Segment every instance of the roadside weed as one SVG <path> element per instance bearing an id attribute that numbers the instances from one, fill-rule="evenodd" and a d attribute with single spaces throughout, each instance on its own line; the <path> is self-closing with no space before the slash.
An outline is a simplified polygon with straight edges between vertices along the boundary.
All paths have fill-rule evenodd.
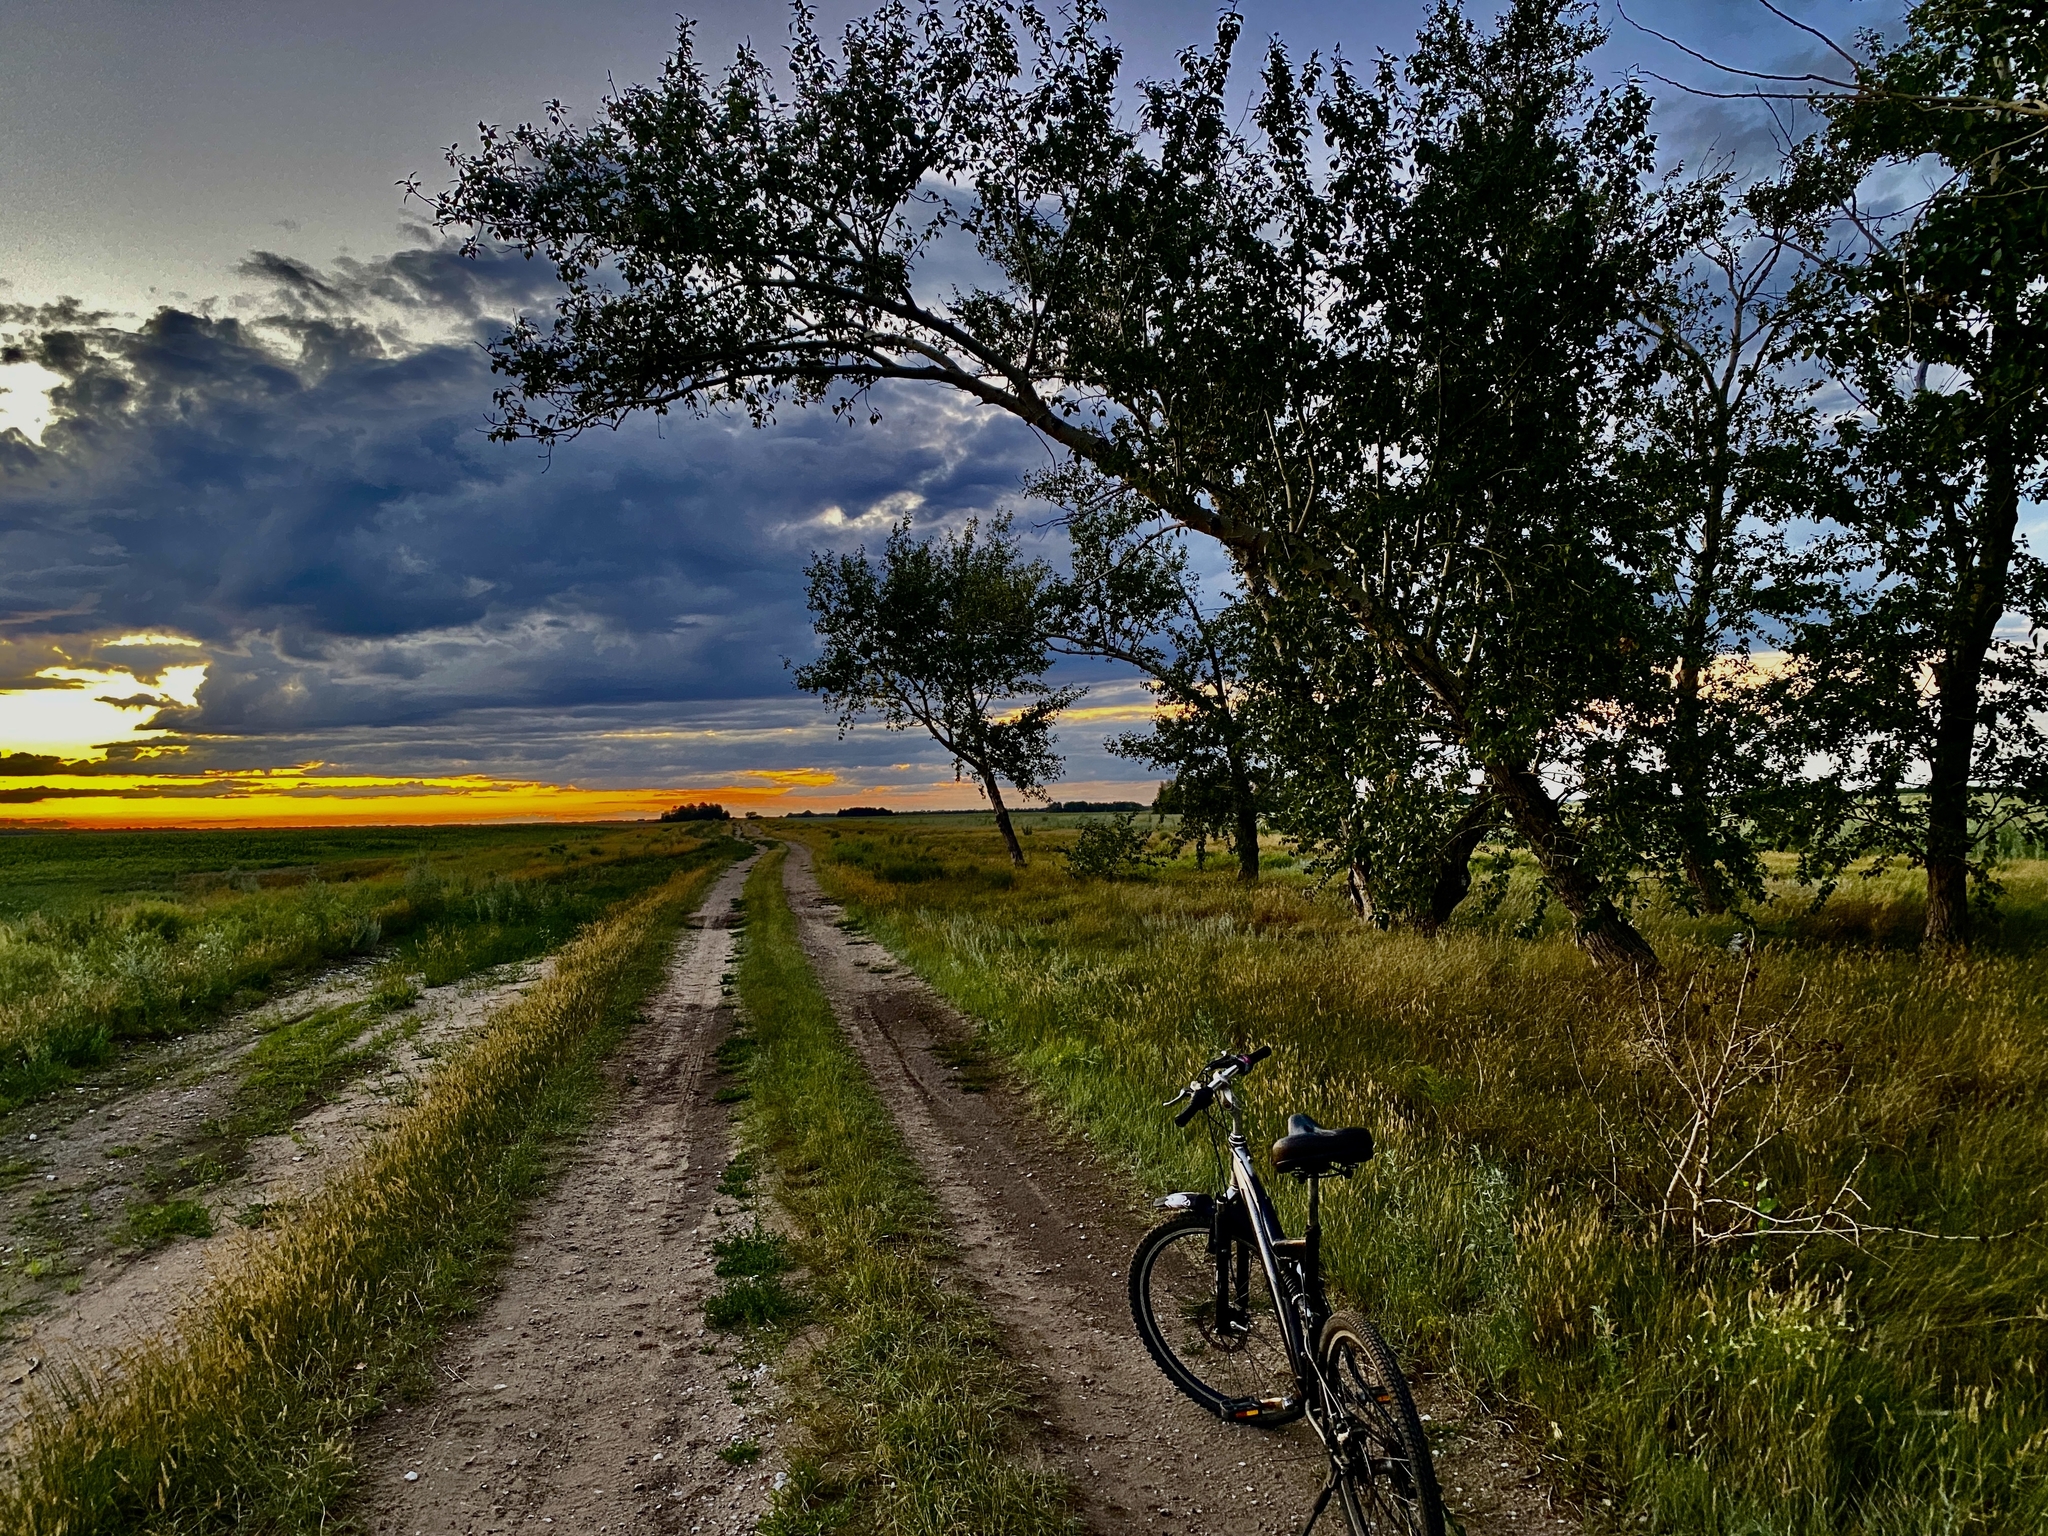
<path id="1" fill-rule="evenodd" d="M 204 1203 L 190 1199 L 178 1199 L 159 1203 L 133 1206 L 129 1211 L 124 1236 L 136 1247 L 151 1248 L 159 1246 L 178 1236 L 210 1237 L 214 1229 L 210 1214 Z"/>

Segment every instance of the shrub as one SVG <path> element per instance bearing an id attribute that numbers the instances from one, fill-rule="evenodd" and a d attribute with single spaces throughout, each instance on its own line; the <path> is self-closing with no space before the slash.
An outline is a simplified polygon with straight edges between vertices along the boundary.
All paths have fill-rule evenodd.
<path id="1" fill-rule="evenodd" d="M 1125 811 L 1102 821 L 1092 822 L 1082 827 L 1075 843 L 1060 852 L 1077 878 L 1121 879 L 1157 865 L 1161 860 L 1151 851 L 1152 833 L 1136 826 L 1138 811 Z"/>

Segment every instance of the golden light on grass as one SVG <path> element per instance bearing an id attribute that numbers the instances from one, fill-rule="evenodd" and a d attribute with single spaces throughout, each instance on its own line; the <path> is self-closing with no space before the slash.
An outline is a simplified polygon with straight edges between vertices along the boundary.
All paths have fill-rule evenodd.
<path id="1" fill-rule="evenodd" d="M 598 788 L 482 775 L 402 776 L 348 774 L 313 763 L 243 771 L 42 774 L 0 782 L 0 822 L 109 828 L 315 826 L 629 820 L 651 818 L 681 802 L 712 799 L 735 811 L 799 809 L 785 802 L 793 789 L 834 784 L 838 776 L 817 769 L 765 770 L 735 778 L 764 781 L 652 787 Z"/>
<path id="2" fill-rule="evenodd" d="M 350 774 L 316 762 L 250 770 L 53 773 L 0 779 L 0 826 L 121 829 L 180 827 L 238 828 L 649 820 L 681 802 L 716 801 L 736 815 L 830 814 L 843 804 L 881 800 L 904 811 L 974 809 L 982 805 L 972 787 L 946 779 L 882 783 L 851 781 L 830 770 L 811 768 L 743 770 L 722 782 L 602 789 L 487 775 L 398 776 Z M 1059 786 L 1072 795 L 1150 799 L 1154 783 L 1090 782 Z"/>

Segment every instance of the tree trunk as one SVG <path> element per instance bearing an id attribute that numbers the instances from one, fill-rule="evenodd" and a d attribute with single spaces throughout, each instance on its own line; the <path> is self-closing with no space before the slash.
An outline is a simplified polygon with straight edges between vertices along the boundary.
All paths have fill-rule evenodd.
<path id="1" fill-rule="evenodd" d="M 1492 788 L 1526 839 L 1553 892 L 1575 920 L 1577 941 L 1598 964 L 1607 969 L 1630 969 L 1642 975 L 1655 975 L 1662 967 L 1652 947 L 1615 906 L 1584 861 L 1583 849 L 1565 824 L 1561 812 L 1534 771 L 1523 765 L 1488 763 L 1486 769 Z"/>
<path id="2" fill-rule="evenodd" d="M 1365 866 L 1354 860 L 1348 867 L 1346 882 L 1346 892 L 1355 914 L 1360 921 L 1375 927 L 1383 928 L 1387 925 L 1376 909 L 1371 896 Z"/>
<path id="3" fill-rule="evenodd" d="M 1717 413 L 1721 450 L 1717 452 L 1702 502 L 1700 542 L 1691 562 L 1692 588 L 1684 617 L 1676 692 L 1671 764 L 1679 801 L 1678 833 L 1683 870 L 1707 915 L 1722 915 L 1729 906 L 1727 886 L 1708 847 L 1707 826 L 1712 814 L 1706 802 L 1701 693 L 1702 670 L 1709 660 L 1709 631 L 1720 581 L 1729 475 L 1726 453 L 1728 426 L 1725 406 Z"/>
<path id="4" fill-rule="evenodd" d="M 1490 826 L 1494 797 L 1483 792 L 1458 820 L 1440 857 L 1428 913 L 1420 925 L 1426 933 L 1434 934 L 1448 919 L 1471 891 L 1470 863 Z"/>
<path id="5" fill-rule="evenodd" d="M 1706 823 L 1710 814 L 1703 785 L 1699 692 L 1700 670 L 1694 655 L 1687 655 L 1681 662 L 1678 676 L 1672 765 L 1679 801 L 1678 824 L 1682 868 L 1699 899 L 1702 912 L 1717 917 L 1729 908 L 1728 885 L 1707 848 Z"/>
<path id="6" fill-rule="evenodd" d="M 992 807 L 997 827 L 1002 836 L 1014 867 L 1024 867 L 1026 861 L 994 773 L 983 769 L 981 775 L 983 786 Z"/>
<path id="7" fill-rule="evenodd" d="M 1249 775 L 1234 755 L 1230 763 L 1232 792 L 1236 826 L 1235 837 L 1240 881 L 1247 884 L 1256 883 L 1260 875 L 1260 859 L 1258 841 L 1258 815 L 1256 799 Z"/>
<path id="8" fill-rule="evenodd" d="M 1937 718 L 1927 795 L 1926 845 L 1927 897 L 1923 943 L 1935 947 L 1967 947 L 1971 937 L 1968 882 L 1972 844 L 1970 825 L 1972 772 L 1985 656 L 2004 610 L 2006 581 L 2014 548 L 2018 512 L 2017 469 L 2009 427 L 1998 426 L 1987 445 L 1984 518 L 1972 566 L 1960 573 L 1950 639 L 1936 671 Z"/>

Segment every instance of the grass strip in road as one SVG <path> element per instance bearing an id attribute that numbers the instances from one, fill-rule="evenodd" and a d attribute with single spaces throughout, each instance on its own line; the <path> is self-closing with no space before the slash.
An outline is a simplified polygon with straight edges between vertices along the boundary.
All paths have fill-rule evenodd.
<path id="1" fill-rule="evenodd" d="M 825 1337 L 796 1362 L 793 1399 L 805 1442 L 791 1456 L 790 1478 L 760 1528 L 764 1536 L 883 1532 L 908 1536 L 1063 1536 L 1075 1528 L 1065 1487 L 1028 1453 L 1018 1370 L 1004 1357 L 994 1323 L 953 1274 L 942 1218 L 900 1135 L 842 1034 L 803 954 L 782 887 L 782 851 L 764 857 L 746 886 L 747 933 L 737 984 L 752 1030 L 750 1134 L 776 1168 L 775 1191 L 795 1227 L 797 1255 L 810 1274 L 811 1310 Z"/>
<path id="2" fill-rule="evenodd" d="M 677 928 L 736 845 L 708 844 L 696 865 L 596 922 L 562 950 L 552 976 L 494 1018 L 432 1078 L 421 1101 L 340 1176 L 245 1249 L 165 1337 L 138 1346 L 103 1375 L 61 1383 L 31 1410 L 0 1491 L 0 1528 L 24 1536 L 76 1536 L 120 1532 L 310 1532 L 324 1528 L 352 1479 L 349 1429 L 392 1397 L 423 1389 L 434 1338 L 494 1274 L 521 1208 L 543 1186 L 561 1142 L 584 1124 L 603 1087 L 599 1069 L 660 977 Z"/>

